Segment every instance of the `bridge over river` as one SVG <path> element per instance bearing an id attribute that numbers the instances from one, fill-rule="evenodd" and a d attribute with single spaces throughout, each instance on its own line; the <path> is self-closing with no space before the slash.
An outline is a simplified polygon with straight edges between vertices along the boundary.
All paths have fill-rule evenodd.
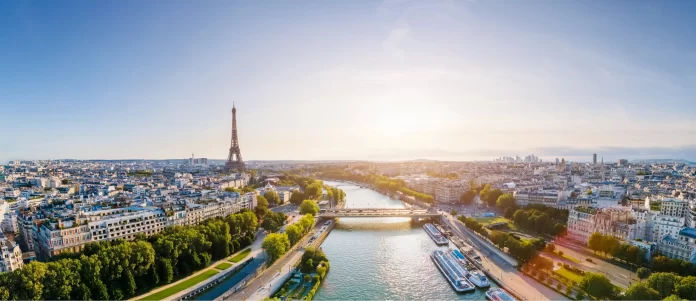
<path id="1" fill-rule="evenodd" d="M 391 208 L 348 208 L 344 209 L 327 209 L 321 211 L 319 217 L 324 218 L 351 217 L 403 217 L 418 218 L 439 217 L 440 213 L 417 209 Z"/>

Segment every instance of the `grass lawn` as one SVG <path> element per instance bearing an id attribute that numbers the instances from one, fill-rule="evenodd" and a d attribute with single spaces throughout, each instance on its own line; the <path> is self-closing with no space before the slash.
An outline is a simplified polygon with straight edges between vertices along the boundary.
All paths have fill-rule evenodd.
<path id="1" fill-rule="evenodd" d="M 229 260 L 229 261 L 237 263 L 244 259 L 251 251 L 250 247 L 240 252 Z"/>
<path id="2" fill-rule="evenodd" d="M 503 217 L 497 216 L 495 217 L 482 217 L 474 218 L 475 220 L 484 226 L 495 223 L 502 222 L 506 222 L 507 224 L 508 229 L 515 230 L 517 230 L 516 225 L 515 227 L 514 223 L 510 220 Z"/>
<path id="3" fill-rule="evenodd" d="M 218 273 L 218 271 L 213 269 L 209 269 L 196 276 L 181 282 L 175 285 L 168 288 L 147 296 L 139 300 L 162 300 L 168 297 L 192 286 L 209 278 Z"/>
<path id="4" fill-rule="evenodd" d="M 568 270 L 564 267 L 560 268 L 560 269 L 553 271 L 560 275 L 576 283 L 580 283 L 582 280 L 583 276 L 579 275 Z"/>
<path id="5" fill-rule="evenodd" d="M 232 266 L 232 264 L 230 263 L 225 262 L 218 264 L 215 268 L 220 270 L 224 270 Z"/>

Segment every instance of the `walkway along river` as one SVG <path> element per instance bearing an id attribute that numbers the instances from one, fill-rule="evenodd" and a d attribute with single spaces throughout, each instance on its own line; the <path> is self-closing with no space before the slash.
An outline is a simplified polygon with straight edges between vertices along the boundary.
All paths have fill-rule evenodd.
<path id="1" fill-rule="evenodd" d="M 432 251 L 437 249 L 446 250 L 448 247 L 438 247 L 428 236 L 419 224 L 412 224 L 409 218 L 340 218 L 336 226 L 321 246 L 330 260 L 331 268 L 319 291 L 315 296 L 314 300 L 381 300 L 390 299 L 423 300 L 485 300 L 484 290 L 479 289 L 469 293 L 457 294 L 431 260 L 429 256 Z M 405 208 L 403 203 L 372 190 L 343 182 L 324 181 L 326 185 L 337 186 L 346 192 L 346 208 Z"/>

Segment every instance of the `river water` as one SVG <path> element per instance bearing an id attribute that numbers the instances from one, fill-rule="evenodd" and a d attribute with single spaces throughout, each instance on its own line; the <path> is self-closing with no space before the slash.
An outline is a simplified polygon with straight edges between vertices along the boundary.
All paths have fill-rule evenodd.
<path id="1" fill-rule="evenodd" d="M 438 247 L 423 230 L 421 225 L 412 224 L 409 218 L 341 218 L 321 246 L 330 261 L 330 271 L 314 299 L 321 300 L 485 300 L 484 290 L 478 289 L 472 292 L 460 294 L 456 293 L 428 256 L 436 249 L 447 249 L 447 247 Z M 372 190 L 343 182 L 324 181 L 325 184 L 338 187 L 346 192 L 346 208 L 404 208 L 404 204 Z"/>

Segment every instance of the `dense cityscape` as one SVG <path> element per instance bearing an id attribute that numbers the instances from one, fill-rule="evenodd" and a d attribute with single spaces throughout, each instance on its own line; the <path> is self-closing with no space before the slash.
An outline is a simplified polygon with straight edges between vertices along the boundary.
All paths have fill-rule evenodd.
<path id="1" fill-rule="evenodd" d="M 430 234 L 437 244 L 454 244 L 465 263 L 462 274 L 477 268 L 516 298 L 533 299 L 535 293 L 550 298 L 625 298 L 670 297 L 693 299 L 696 271 L 696 166 L 682 162 L 630 162 L 624 159 L 608 164 L 593 154 L 587 162 L 544 162 L 533 155 L 501 158 L 486 162 L 454 162 L 420 161 L 380 163 L 370 162 L 242 162 L 235 128 L 228 161 L 197 158 L 170 160 L 54 160 L 12 161 L 0 167 L 2 250 L 0 298 L 5 299 L 173 299 L 193 297 L 216 285 L 227 285 L 216 298 L 250 299 L 287 298 L 288 285 L 280 287 L 277 279 L 266 280 L 260 264 L 254 265 L 260 274 L 243 281 L 276 287 L 262 292 L 238 291 L 241 278 L 231 285 L 224 281 L 249 262 L 223 262 L 232 255 L 246 253 L 276 270 L 279 263 L 292 265 L 291 252 L 303 253 L 296 273 L 321 276 L 314 280 L 298 280 L 316 284 L 312 296 L 327 273 L 329 258 L 315 250 L 330 233 L 333 219 L 362 215 L 388 216 L 386 209 L 342 210 L 351 194 L 322 182 L 368 187 L 407 204 L 406 216 L 424 216 Z M 216 271 L 200 281 L 157 296 L 157 286 L 185 281 L 199 269 Z M 556 296 L 513 277 L 528 277 L 553 290 Z M 305 268 L 307 258 L 319 258 Z M 443 252 L 437 257 L 455 259 Z M 306 243 L 302 237 L 314 233 Z M 300 252 L 293 246 L 305 244 Z"/>
<path id="2" fill-rule="evenodd" d="M 449 0 L 267 1 L 0 1 L 0 270 L 0 300 L 316 301 L 429 300 L 441 301 L 644 300 L 681 301 L 696 300 L 696 106 L 696 1 L 455 1 Z"/>

